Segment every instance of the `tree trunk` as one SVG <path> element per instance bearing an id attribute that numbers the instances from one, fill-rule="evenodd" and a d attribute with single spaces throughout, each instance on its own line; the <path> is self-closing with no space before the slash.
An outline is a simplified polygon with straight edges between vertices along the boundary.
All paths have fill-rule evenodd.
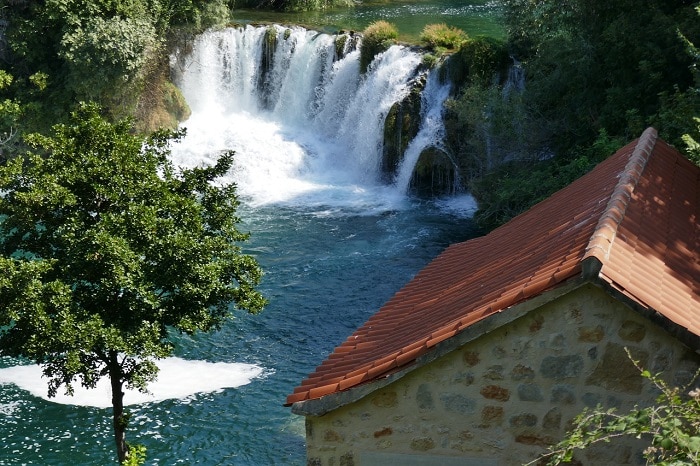
<path id="1" fill-rule="evenodd" d="M 123 400 L 124 394 L 122 390 L 123 384 L 121 369 L 119 365 L 117 353 L 111 352 L 109 358 L 109 373 L 112 391 L 113 421 L 114 436 L 116 445 L 119 464 L 121 464 L 125 461 L 128 450 L 125 438 L 125 432 L 127 425 L 127 419 L 125 418 Z"/>

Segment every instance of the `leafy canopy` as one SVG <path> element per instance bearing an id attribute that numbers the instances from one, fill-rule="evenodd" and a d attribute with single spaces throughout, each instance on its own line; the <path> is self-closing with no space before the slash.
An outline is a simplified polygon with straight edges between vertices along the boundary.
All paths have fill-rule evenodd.
<path id="1" fill-rule="evenodd" d="M 64 384 L 69 393 L 76 378 L 86 387 L 93 387 L 103 375 L 143 391 L 158 372 L 153 360 L 169 355 L 173 348 L 167 337 L 171 329 L 188 333 L 217 329 L 230 314 L 232 305 L 250 312 L 259 312 L 266 302 L 256 289 L 262 273 L 257 263 L 236 245 L 248 237 L 237 230 L 235 185 L 214 186 L 212 182 L 226 173 L 232 164 L 232 153 L 223 154 L 214 166 L 177 171 L 168 160 L 168 144 L 173 134 L 159 133 L 145 140 L 132 134 L 129 120 L 111 124 L 102 118 L 96 105 L 82 105 L 73 115 L 69 124 L 55 126 L 53 137 L 34 135 L 27 138 L 31 145 L 42 152 L 15 159 L 0 167 L 0 322 L 0 355 L 23 356 L 41 363 L 52 395 Z"/>

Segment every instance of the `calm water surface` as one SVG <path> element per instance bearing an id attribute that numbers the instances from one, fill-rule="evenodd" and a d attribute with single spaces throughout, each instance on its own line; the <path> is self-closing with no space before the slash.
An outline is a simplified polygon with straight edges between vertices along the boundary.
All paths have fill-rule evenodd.
<path id="1" fill-rule="evenodd" d="M 378 20 L 385 20 L 397 26 L 402 40 L 417 41 L 421 31 L 427 24 L 442 23 L 461 29 L 471 36 L 487 36 L 505 39 L 505 31 L 502 25 L 500 5 L 498 1 L 490 0 L 463 1 L 457 0 L 415 0 L 396 2 L 392 1 L 362 2 L 351 8 L 339 8 L 318 12 L 282 13 L 272 13 L 249 10 L 236 10 L 233 17 L 240 22 L 268 22 L 298 24 L 332 33 L 341 30 L 350 30 L 361 31 L 369 24 Z"/>

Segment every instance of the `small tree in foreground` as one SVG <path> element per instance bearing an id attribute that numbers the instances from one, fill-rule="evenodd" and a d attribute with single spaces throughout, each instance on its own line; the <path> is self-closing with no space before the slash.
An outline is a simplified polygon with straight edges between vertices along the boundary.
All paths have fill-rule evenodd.
<path id="1" fill-rule="evenodd" d="M 575 449 L 584 449 L 600 442 L 609 443 L 619 437 L 631 437 L 648 439 L 650 445 L 643 451 L 648 464 L 665 465 L 700 465 L 700 388 L 688 391 L 700 374 L 699 370 L 692 381 L 684 388 L 671 387 L 657 375 L 653 375 L 647 370 L 642 369 L 637 361 L 632 360 L 643 376 L 648 379 L 661 392 L 655 405 L 644 408 L 636 408 L 626 414 L 617 413 L 615 409 L 603 410 L 600 406 L 593 410 L 586 409 L 573 420 L 573 427 L 562 441 L 550 448 L 550 452 L 528 464 L 532 464 L 543 459 L 548 460 L 548 465 L 556 465 L 572 461 Z"/>
<path id="2" fill-rule="evenodd" d="M 100 378 L 108 377 L 112 385 L 113 425 L 119 463 L 134 463 L 135 456 L 143 457 L 143 448 L 135 448 L 131 456 L 124 436 L 128 418 L 123 405 L 124 386 L 144 391 L 159 371 L 154 361 L 172 354 L 173 346 L 168 337 L 171 330 L 189 333 L 217 329 L 230 314 L 232 305 L 250 312 L 259 312 L 266 302 L 256 289 L 262 273 L 255 259 L 242 253 L 237 243 L 248 237 L 237 230 L 235 185 L 214 186 L 212 182 L 226 173 L 232 164 L 232 153 L 223 154 L 214 166 L 177 171 L 168 160 L 168 145 L 174 134 L 157 134 L 147 139 L 132 135 L 129 120 L 112 124 L 101 118 L 95 105 L 81 105 L 68 124 L 55 126 L 52 138 L 32 134 L 26 141 L 43 152 L 15 159 L 0 168 L 0 354 L 27 358 L 41 364 L 52 397 L 62 385 L 71 394 L 76 381 L 92 389 Z"/>

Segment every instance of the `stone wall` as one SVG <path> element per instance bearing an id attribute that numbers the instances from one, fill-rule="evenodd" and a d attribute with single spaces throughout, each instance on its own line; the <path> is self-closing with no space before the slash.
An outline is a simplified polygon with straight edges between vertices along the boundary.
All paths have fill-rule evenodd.
<path id="1" fill-rule="evenodd" d="M 505 326 L 475 340 L 356 402 L 319 417 L 307 416 L 307 457 L 309 466 L 342 466 L 394 464 L 410 465 L 445 464 L 522 464 L 535 458 L 565 433 L 568 422 L 585 407 L 594 407 L 598 404 L 623 410 L 653 402 L 657 394 L 628 359 L 625 348 L 645 367 L 654 372 L 663 372 L 665 380 L 676 385 L 687 384 L 700 363 L 700 357 L 662 330 L 593 285 L 586 285 Z M 610 444 L 578 454 L 576 458 L 584 464 L 644 464 L 641 443 Z"/>

